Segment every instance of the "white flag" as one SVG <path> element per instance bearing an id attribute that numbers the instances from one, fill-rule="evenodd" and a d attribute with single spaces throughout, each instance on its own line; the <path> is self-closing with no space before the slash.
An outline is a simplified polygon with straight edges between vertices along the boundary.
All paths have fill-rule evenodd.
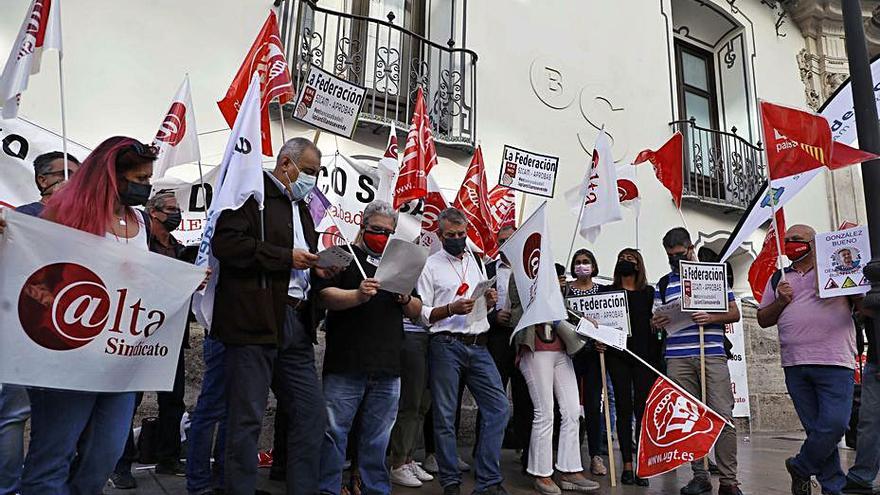
<path id="1" fill-rule="evenodd" d="M 154 143 L 160 149 L 158 158 L 154 163 L 153 176 L 154 180 L 162 178 L 168 169 L 178 165 L 200 161 L 200 152 L 192 101 L 190 83 L 187 75 L 180 86 L 168 111 L 159 127 Z"/>
<path id="2" fill-rule="evenodd" d="M 61 52 L 60 0 L 32 0 L 31 4 L 0 77 L 0 105 L 2 105 L 2 119 L 9 119 L 17 117 L 21 94 L 27 89 L 29 76 L 39 72 L 43 49 L 55 49 Z"/>
<path id="3" fill-rule="evenodd" d="M 5 214 L 7 223 L 6 234 L 0 238 L 0 346 L 0 382 L 29 386 L 98 392 L 150 391 L 168 391 L 172 389 L 192 293 L 204 278 L 204 269 L 163 256 L 44 220 L 7 210 Z"/>
<path id="4" fill-rule="evenodd" d="M 379 181 L 377 195 L 377 199 L 393 204 L 393 198 L 397 175 L 399 171 L 400 165 L 398 156 L 398 143 L 396 133 L 396 127 L 392 121 L 389 137 L 389 142 L 383 157 L 378 161 L 378 169 Z"/>
<path id="5" fill-rule="evenodd" d="M 603 129 L 599 131 L 594 148 L 591 165 L 580 185 L 566 192 L 565 197 L 575 217 L 581 220 L 577 227 L 580 235 L 590 242 L 594 242 L 601 231 L 601 225 L 622 220 L 618 191 L 616 170 L 613 162 L 610 139 Z"/>
<path id="6" fill-rule="evenodd" d="M 196 266 L 209 266 L 212 270 L 212 275 L 206 288 L 200 293 L 196 293 L 193 298 L 193 310 L 198 320 L 205 328 L 210 329 L 213 313 L 214 295 L 219 274 L 219 261 L 212 256 L 211 243 L 217 220 L 223 211 L 238 209 L 252 196 L 257 200 L 260 209 L 264 208 L 263 171 L 261 162 L 260 89 L 259 75 L 255 72 L 236 119 L 221 164 L 215 193 L 209 209 L 208 220 L 199 249 Z"/>
<path id="7" fill-rule="evenodd" d="M 523 308 L 523 315 L 514 331 L 536 324 L 540 324 L 567 319 L 567 314 L 555 269 L 545 211 L 546 204 L 544 202 L 500 248 L 510 262 L 517 289 Z"/>

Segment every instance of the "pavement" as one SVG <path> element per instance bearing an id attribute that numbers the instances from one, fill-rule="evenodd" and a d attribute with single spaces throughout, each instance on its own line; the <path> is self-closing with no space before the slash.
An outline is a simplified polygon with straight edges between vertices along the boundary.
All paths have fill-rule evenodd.
<path id="1" fill-rule="evenodd" d="M 804 433 L 754 434 L 750 437 L 740 435 L 738 446 L 739 479 L 742 483 L 741 488 L 745 494 L 766 495 L 784 495 L 790 493 L 790 480 L 784 468 L 784 460 L 798 451 Z M 690 478 L 690 467 L 683 467 L 674 472 L 651 479 L 650 486 L 646 488 L 627 486 L 610 487 L 609 477 L 592 477 L 603 486 L 598 493 L 622 495 L 637 494 L 641 495 L 678 494 L 680 489 Z M 135 476 L 138 482 L 138 489 L 126 490 L 105 489 L 105 495 L 123 495 L 186 494 L 184 478 L 180 477 L 156 475 L 150 466 L 135 465 Z M 506 449 L 501 460 L 505 478 L 504 486 L 511 495 L 536 493 L 532 488 L 531 479 L 521 474 L 516 453 Z M 435 480 L 418 489 L 394 487 L 393 493 L 401 495 L 441 495 L 443 490 Z M 274 494 L 285 494 L 284 483 L 269 481 L 267 469 L 260 469 L 258 488 Z M 472 473 L 463 473 L 462 494 L 469 494 L 474 484 Z M 841 455 L 845 470 L 854 460 L 854 450 L 842 449 Z M 460 454 L 470 463 L 469 448 L 462 448 Z M 815 485 L 813 493 L 820 493 L 819 487 Z M 717 478 L 713 482 L 717 491 Z"/>

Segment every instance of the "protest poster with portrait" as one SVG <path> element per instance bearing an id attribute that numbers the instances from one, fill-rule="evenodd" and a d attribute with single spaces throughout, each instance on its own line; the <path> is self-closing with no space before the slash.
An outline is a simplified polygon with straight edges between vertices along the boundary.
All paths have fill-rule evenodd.
<path id="1" fill-rule="evenodd" d="M 871 260 L 871 254 L 867 226 L 857 226 L 852 228 L 817 234 L 815 238 L 818 284 L 821 298 L 826 298 L 866 293 L 870 288 L 870 283 L 863 273 L 864 266 Z"/>

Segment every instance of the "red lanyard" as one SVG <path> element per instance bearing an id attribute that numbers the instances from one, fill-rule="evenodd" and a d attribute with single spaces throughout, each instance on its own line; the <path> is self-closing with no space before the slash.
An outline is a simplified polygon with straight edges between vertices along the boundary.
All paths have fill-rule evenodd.
<path id="1" fill-rule="evenodd" d="M 466 282 L 466 277 L 468 264 L 463 258 L 463 274 L 460 276 L 452 261 L 447 258 L 447 260 L 458 278 L 461 280 L 461 284 L 456 291 L 457 296 L 462 296 L 469 290 L 469 286 Z"/>

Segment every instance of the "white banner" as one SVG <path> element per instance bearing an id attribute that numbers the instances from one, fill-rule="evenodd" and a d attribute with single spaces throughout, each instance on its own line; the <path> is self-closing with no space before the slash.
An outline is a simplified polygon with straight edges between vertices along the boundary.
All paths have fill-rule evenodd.
<path id="1" fill-rule="evenodd" d="M 154 180 L 163 177 L 168 169 L 181 164 L 196 162 L 200 160 L 200 151 L 189 80 L 187 75 L 182 83 L 177 92 L 172 103 L 161 124 L 153 143 L 159 148 L 159 156 L 154 163 L 153 176 Z"/>
<path id="2" fill-rule="evenodd" d="M 0 120 L 0 205 L 15 207 L 39 200 L 40 196 L 35 184 L 33 161 L 39 155 L 50 152 L 63 150 L 62 140 L 61 136 L 20 118 Z M 68 139 L 68 153 L 81 161 L 86 158 L 90 150 Z"/>
<path id="3" fill-rule="evenodd" d="M 12 211 L 6 210 L 7 231 L 0 240 L 0 278 L 3 288 L 0 299 L 0 382 L 29 386 L 101 392 L 144 391 L 168 391 L 172 389 L 191 295 L 204 277 L 203 269 L 131 246 Z"/>
<path id="4" fill-rule="evenodd" d="M 816 234 L 815 240 L 816 252 L 818 285 L 821 298 L 827 298 L 867 293 L 870 288 L 870 283 L 863 273 L 864 266 L 871 260 L 871 253 L 867 226 L 858 226 L 848 229 Z"/>
<path id="5" fill-rule="evenodd" d="M 602 225 L 621 220 L 620 198 L 616 174 L 617 170 L 613 162 L 610 139 L 605 131 L 601 130 L 597 135 L 591 163 L 581 183 L 565 193 L 566 200 L 572 213 L 579 222 L 576 228 L 581 236 L 593 244 L 601 231 Z"/>
<path id="6" fill-rule="evenodd" d="M 206 219 L 206 213 L 212 201 L 215 188 L 214 187 L 220 170 L 220 166 L 203 166 L 204 188 L 202 188 L 201 180 L 190 182 L 166 175 L 162 178 L 153 181 L 153 193 L 166 189 L 173 190 L 182 214 L 182 223 L 172 234 L 177 240 L 186 246 L 200 245 Z M 196 167 L 196 165 L 184 165 L 184 167 Z"/>
<path id="7" fill-rule="evenodd" d="M 502 164 L 500 172 L 499 183 L 504 186 L 527 193 L 552 198 L 554 194 L 559 158 L 532 152 L 505 145 L 503 152 Z"/>
<path id="8" fill-rule="evenodd" d="M 727 286 L 727 272 L 725 263 L 694 262 L 680 261 L 681 291 L 681 310 L 685 312 L 693 311 L 724 312 L 728 311 Z"/>
<path id="9" fill-rule="evenodd" d="M 827 119 L 830 125 L 833 140 L 852 146 L 857 140 L 857 131 L 854 108 L 851 79 L 847 79 L 832 96 L 822 106 L 819 113 Z M 874 86 L 873 88 L 878 109 L 880 111 L 880 57 L 871 62 L 871 73 Z"/>
<path id="10" fill-rule="evenodd" d="M 317 66 L 312 65 L 308 75 L 300 90 L 295 107 L 294 118 L 308 124 L 328 132 L 348 138 L 353 136 L 362 106 L 365 100 L 366 88 L 339 78 Z"/>
<path id="11" fill-rule="evenodd" d="M 725 326 L 725 332 L 726 336 L 732 344 L 731 354 L 732 358 L 728 360 L 728 366 L 731 380 L 731 384 L 734 400 L 733 417 L 750 417 L 750 408 L 746 353 L 745 346 L 744 329 L 742 319 L 738 321 Z M 738 299 L 737 304 L 741 311 L 741 306 Z"/>

